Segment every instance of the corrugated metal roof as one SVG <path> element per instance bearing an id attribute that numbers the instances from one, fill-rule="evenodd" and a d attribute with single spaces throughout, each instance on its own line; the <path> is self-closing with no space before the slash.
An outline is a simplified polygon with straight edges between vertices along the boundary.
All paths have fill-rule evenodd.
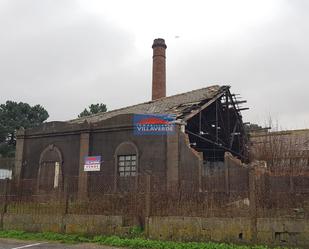
<path id="1" fill-rule="evenodd" d="M 230 86 L 221 86 L 216 85 L 203 88 L 184 93 L 162 98 L 156 100 L 143 103 L 127 107 L 93 115 L 76 119 L 69 121 L 71 123 L 81 123 L 85 121 L 92 123 L 98 122 L 104 120 L 123 114 L 176 114 L 176 116 L 182 118 L 186 113 L 190 112 L 190 110 L 198 108 L 200 105 L 205 104 L 208 100 L 212 99 L 219 94 L 226 90 Z"/>

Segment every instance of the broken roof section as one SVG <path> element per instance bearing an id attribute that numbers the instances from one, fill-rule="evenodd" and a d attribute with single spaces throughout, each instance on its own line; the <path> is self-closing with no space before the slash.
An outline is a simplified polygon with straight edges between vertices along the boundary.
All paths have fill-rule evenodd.
<path id="1" fill-rule="evenodd" d="M 125 114 L 175 114 L 177 119 L 184 119 L 196 111 L 201 109 L 208 102 L 224 93 L 230 86 L 221 86 L 215 85 L 204 88 L 199 89 L 184 93 L 162 98 L 156 100 L 143 103 L 123 108 L 110 111 L 104 113 L 100 113 L 76 119 L 69 121 L 71 123 L 82 123 L 86 121 L 89 123 L 94 123 L 114 117 L 118 115 Z"/>

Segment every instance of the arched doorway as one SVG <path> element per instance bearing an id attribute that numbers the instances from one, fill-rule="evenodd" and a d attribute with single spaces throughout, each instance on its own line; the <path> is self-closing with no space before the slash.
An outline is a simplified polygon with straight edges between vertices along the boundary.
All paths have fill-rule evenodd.
<path id="1" fill-rule="evenodd" d="M 38 175 L 38 182 L 37 186 L 38 192 L 43 193 L 57 192 L 63 190 L 63 174 L 62 163 L 63 165 L 62 155 L 59 149 L 55 145 L 51 144 L 46 148 L 43 151 L 40 156 Z"/>

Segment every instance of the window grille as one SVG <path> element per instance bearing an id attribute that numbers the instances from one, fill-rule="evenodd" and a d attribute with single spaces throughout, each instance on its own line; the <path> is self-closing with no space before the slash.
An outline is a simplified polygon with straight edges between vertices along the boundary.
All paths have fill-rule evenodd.
<path id="1" fill-rule="evenodd" d="M 119 176 L 124 177 L 131 176 L 135 176 L 136 174 L 136 169 L 137 165 L 136 164 L 136 155 L 119 155 L 118 158 L 118 172 Z"/>

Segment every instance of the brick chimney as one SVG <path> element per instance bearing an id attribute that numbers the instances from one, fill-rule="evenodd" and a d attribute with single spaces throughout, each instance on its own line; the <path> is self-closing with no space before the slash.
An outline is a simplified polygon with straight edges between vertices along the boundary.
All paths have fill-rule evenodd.
<path id="1" fill-rule="evenodd" d="M 161 38 L 156 38 L 158 39 L 155 39 L 152 46 L 153 50 L 153 63 L 152 84 L 152 100 L 155 100 L 166 96 L 166 60 L 165 51 L 167 47 L 165 43 L 165 40 Z"/>

